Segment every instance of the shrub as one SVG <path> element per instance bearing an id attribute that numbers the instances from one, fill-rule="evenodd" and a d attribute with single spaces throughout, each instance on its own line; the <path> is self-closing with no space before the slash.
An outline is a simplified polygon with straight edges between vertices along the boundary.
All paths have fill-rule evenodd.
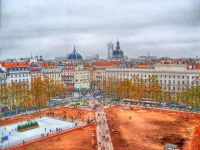
<path id="1" fill-rule="evenodd" d="M 38 126 L 38 122 L 34 121 L 36 122 L 30 122 L 23 125 L 19 125 L 17 126 L 17 130 L 20 131 L 24 129 L 26 129 L 32 127 Z"/>
<path id="2" fill-rule="evenodd" d="M 90 124 L 90 121 L 88 117 L 87 124 Z"/>

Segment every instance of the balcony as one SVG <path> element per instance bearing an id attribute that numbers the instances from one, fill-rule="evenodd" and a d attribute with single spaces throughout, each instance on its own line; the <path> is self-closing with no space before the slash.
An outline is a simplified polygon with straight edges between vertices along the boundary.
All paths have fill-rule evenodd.
<path id="1" fill-rule="evenodd" d="M 74 75 L 61 75 L 61 77 L 74 77 Z"/>
<path id="2" fill-rule="evenodd" d="M 58 71 L 54 72 L 47 72 L 43 71 L 42 74 L 59 74 L 62 73 Z"/>
<path id="3" fill-rule="evenodd" d="M 64 82 L 65 84 L 74 85 L 74 83 L 70 82 Z"/>

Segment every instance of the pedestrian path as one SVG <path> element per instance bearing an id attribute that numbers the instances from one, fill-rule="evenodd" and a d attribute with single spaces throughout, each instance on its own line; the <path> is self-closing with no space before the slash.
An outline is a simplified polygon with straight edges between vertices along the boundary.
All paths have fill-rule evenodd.
<path id="1" fill-rule="evenodd" d="M 105 114 L 103 109 L 99 110 L 98 109 L 95 113 L 96 121 L 97 126 L 96 129 L 97 140 L 98 150 L 113 150 L 113 147 L 110 135 L 108 126 Z"/>

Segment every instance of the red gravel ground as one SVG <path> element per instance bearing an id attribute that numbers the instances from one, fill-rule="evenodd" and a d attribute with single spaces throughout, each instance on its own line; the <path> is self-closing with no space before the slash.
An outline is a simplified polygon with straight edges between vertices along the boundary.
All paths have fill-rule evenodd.
<path id="1" fill-rule="evenodd" d="M 23 147 L 16 150 L 57 150 L 61 149 L 66 150 L 97 150 L 96 143 L 96 138 L 94 134 L 95 130 L 96 130 L 94 126 L 90 126 L 92 127 L 87 127 L 81 130 L 77 130 L 60 136 L 59 135 L 60 139 L 59 141 L 57 137 L 56 137 L 39 142 L 29 145 Z"/>
<path id="2" fill-rule="evenodd" d="M 57 139 L 57 137 L 52 138 L 42 141 L 29 145 L 28 145 L 18 149 L 22 150 L 33 150 L 37 149 L 44 150 L 55 150 L 59 149 L 76 150 L 86 150 L 90 149 L 91 150 L 97 150 L 96 127 L 92 125 L 92 126 L 81 129 L 83 130 L 78 130 L 67 133 L 59 136 L 60 140 Z M 74 117 L 78 120 L 82 120 L 87 121 L 88 117 L 92 119 L 94 119 L 94 112 L 90 111 L 80 110 L 72 108 L 68 108 L 60 107 L 61 108 L 56 108 L 51 110 L 51 112 L 54 112 L 54 116 L 62 117 L 65 115 L 69 118 Z M 4 126 L 5 125 L 20 122 L 22 118 L 22 120 L 25 120 L 33 118 L 32 114 L 29 115 L 21 117 L 23 118 L 19 117 L 11 118 L 7 120 L 3 120 L 0 122 L 0 126 Z M 40 112 L 36 112 L 34 115 L 35 118 L 42 116 L 48 113 L 49 109 Z"/>
<path id="3" fill-rule="evenodd" d="M 192 137 L 195 126 L 197 126 L 200 120 L 200 116 L 193 114 L 187 114 L 179 112 L 174 112 L 161 110 L 149 109 L 143 109 L 147 111 L 146 113 L 136 112 L 143 108 L 135 108 L 135 107 L 130 110 L 125 110 L 120 106 L 116 106 L 111 108 L 105 109 L 107 116 L 108 123 L 112 141 L 115 150 L 148 150 L 163 150 L 163 147 L 167 144 L 173 144 L 178 145 L 178 148 L 185 150 L 191 150 L 191 140 L 188 140 L 189 136 Z M 187 132 L 185 131 L 187 127 Z M 131 119 L 128 117 L 131 116 Z"/>
<path id="4" fill-rule="evenodd" d="M 79 120 L 82 120 L 87 121 L 88 117 L 92 119 L 94 118 L 94 112 L 90 111 L 80 110 L 72 108 L 67 108 L 62 107 L 58 108 L 51 109 L 51 112 L 55 113 L 54 114 L 54 116 L 58 116 L 63 117 L 65 114 L 66 116 L 67 118 L 71 118 L 72 116 Z M 13 123 L 20 122 L 21 120 L 21 119 L 25 121 L 25 120 L 33 118 L 33 116 L 31 113 L 30 115 L 19 117 L 11 118 L 7 120 L 1 120 L 0 122 L 0 126 L 3 126 L 7 124 L 11 124 Z M 49 109 L 44 110 L 46 111 L 36 112 L 34 114 L 34 118 L 40 117 L 40 115 L 42 116 L 48 113 L 49 111 L 50 113 Z M 65 110 L 65 113 L 64 112 Z"/>

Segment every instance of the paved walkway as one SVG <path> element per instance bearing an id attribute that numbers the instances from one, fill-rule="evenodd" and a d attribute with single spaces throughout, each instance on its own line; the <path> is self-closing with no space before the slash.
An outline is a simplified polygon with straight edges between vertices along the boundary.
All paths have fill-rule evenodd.
<path id="1" fill-rule="evenodd" d="M 95 113 L 95 115 L 97 123 L 96 131 L 97 139 L 98 150 L 113 150 L 113 147 L 110 135 L 108 126 L 105 114 L 103 109 L 101 110 L 98 109 Z"/>

